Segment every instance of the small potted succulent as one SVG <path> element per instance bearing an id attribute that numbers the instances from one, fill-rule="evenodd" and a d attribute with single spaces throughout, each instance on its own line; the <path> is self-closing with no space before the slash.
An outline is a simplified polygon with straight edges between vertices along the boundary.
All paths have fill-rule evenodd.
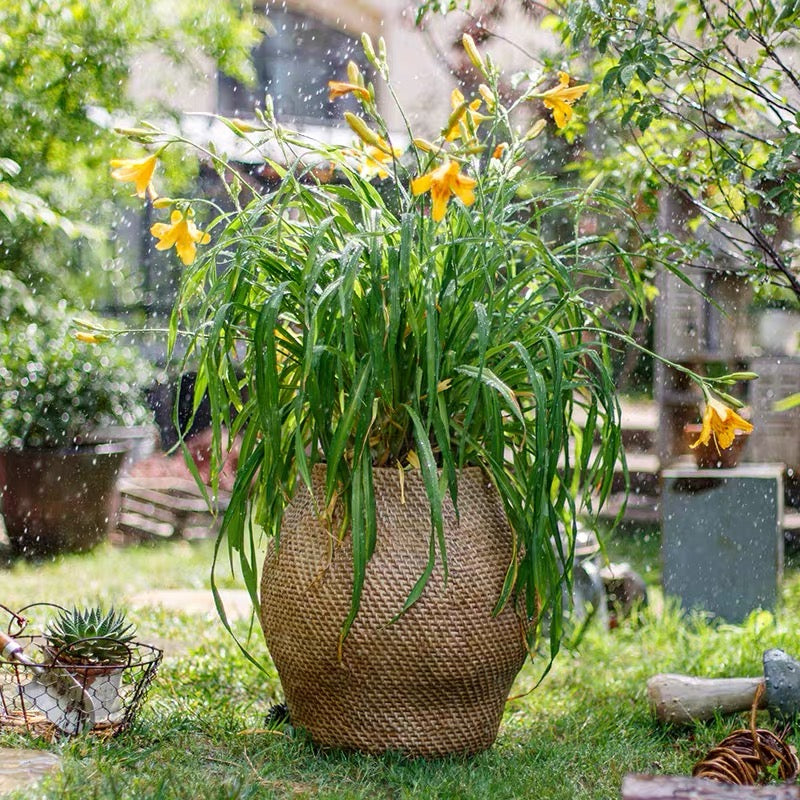
<path id="1" fill-rule="evenodd" d="M 41 556 L 64 550 L 85 550 L 101 541 L 116 513 L 116 479 L 127 451 L 124 444 L 93 435 L 102 426 L 135 426 L 147 421 L 149 413 L 142 393 L 151 377 L 151 369 L 132 348 L 104 340 L 103 335 L 73 331 L 72 315 L 65 308 L 53 308 L 35 301 L 11 316 L 0 330 L 0 482 L 5 528 L 15 552 Z"/>
<path id="2" fill-rule="evenodd" d="M 136 629 L 134 625 L 128 622 L 124 614 L 112 608 L 107 613 L 98 607 L 83 609 L 62 609 L 54 619 L 49 622 L 43 633 L 45 641 L 42 647 L 49 662 L 66 668 L 86 690 L 94 706 L 94 722 L 114 721 L 114 714 L 122 709 L 121 681 L 124 669 L 131 661 L 131 648 Z"/>

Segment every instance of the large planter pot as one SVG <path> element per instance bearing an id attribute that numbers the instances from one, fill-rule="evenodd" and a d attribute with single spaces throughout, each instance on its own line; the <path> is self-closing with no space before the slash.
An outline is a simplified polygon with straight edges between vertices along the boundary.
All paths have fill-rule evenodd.
<path id="1" fill-rule="evenodd" d="M 89 444 L 95 445 L 112 443 L 124 445 L 126 451 L 121 472 L 126 473 L 137 463 L 151 456 L 160 442 L 158 426 L 151 424 L 131 426 L 116 425 L 102 426 L 94 429 L 89 433 L 81 436 L 78 443 L 82 445 Z"/>
<path id="2" fill-rule="evenodd" d="M 280 676 L 293 725 L 305 729 L 317 745 L 378 753 L 395 749 L 409 756 L 437 757 L 452 754 L 475 754 L 493 745 L 510 688 L 527 655 L 524 624 L 510 604 L 496 617 L 491 616 L 512 557 L 512 537 L 498 495 L 479 468 L 462 471 L 458 491 L 459 521 L 448 500 L 444 510 L 449 573 L 446 584 L 439 562 L 419 602 L 392 623 L 427 563 L 430 539 L 429 506 L 419 472 L 406 473 L 402 496 L 397 469 L 375 469 L 374 478 L 378 530 L 376 548 L 367 569 L 360 611 L 337 658 L 338 637 L 349 608 L 353 575 L 350 535 L 337 544 L 336 533 L 315 515 L 315 507 L 324 508 L 324 468 L 313 472 L 314 500 L 303 484 L 285 512 L 278 551 L 267 554 L 262 577 L 261 620 L 270 653 Z"/>
<path id="3" fill-rule="evenodd" d="M 2 493 L 2 509 L 6 531 L 15 553 L 28 556 L 44 556 L 66 551 L 81 551 L 89 549 L 99 543 L 114 524 L 119 502 L 116 481 L 127 451 L 123 444 L 109 443 L 61 450 L 33 449 L 0 451 L 0 489 Z"/>

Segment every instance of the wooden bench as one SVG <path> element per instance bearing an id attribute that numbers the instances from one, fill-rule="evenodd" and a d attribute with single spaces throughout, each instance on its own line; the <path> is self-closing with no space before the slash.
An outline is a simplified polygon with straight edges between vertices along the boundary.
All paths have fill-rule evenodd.
<path id="1" fill-rule="evenodd" d="M 192 481 L 160 477 L 153 478 L 127 477 L 120 482 L 121 506 L 117 527 L 124 534 L 142 540 L 175 539 L 196 539 L 212 537 L 218 530 L 221 516 L 227 508 L 230 497 L 227 493 L 220 490 L 216 499 L 215 512 L 211 511 L 199 487 Z"/>

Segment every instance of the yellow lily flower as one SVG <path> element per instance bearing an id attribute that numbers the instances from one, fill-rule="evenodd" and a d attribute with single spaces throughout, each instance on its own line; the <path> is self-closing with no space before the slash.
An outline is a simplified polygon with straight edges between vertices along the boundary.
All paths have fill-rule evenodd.
<path id="1" fill-rule="evenodd" d="M 146 157 L 139 159 L 112 159 L 109 164 L 114 168 L 111 174 L 112 178 L 124 182 L 131 182 L 135 184 L 137 197 L 144 198 L 148 193 L 153 200 L 157 195 L 152 185 L 152 178 L 157 161 L 157 154 Z"/>
<path id="2" fill-rule="evenodd" d="M 468 106 L 464 107 L 459 115 L 454 119 L 451 118 L 447 131 L 445 133 L 445 140 L 449 142 L 461 138 L 462 134 L 460 124 L 468 114 L 475 129 L 486 117 L 478 112 L 481 102 L 481 98 L 475 98 Z M 458 88 L 454 88 L 451 94 L 451 106 L 454 112 L 466 101 L 463 94 Z"/>
<path id="3" fill-rule="evenodd" d="M 332 80 L 328 81 L 329 93 L 329 102 L 351 93 L 364 100 L 370 100 L 370 93 L 366 88 L 356 84 Z"/>
<path id="4" fill-rule="evenodd" d="M 467 206 L 473 205 L 475 198 L 473 190 L 477 181 L 459 172 L 459 166 L 457 162 L 445 161 L 442 165 L 428 173 L 412 180 L 411 189 L 414 195 L 418 195 L 430 190 L 432 198 L 432 219 L 437 222 L 443 218 L 451 195 L 455 195 Z"/>
<path id="5" fill-rule="evenodd" d="M 171 217 L 171 224 L 155 223 L 150 230 L 152 235 L 159 239 L 155 249 L 164 250 L 170 249 L 174 245 L 179 256 L 184 265 L 190 265 L 196 257 L 196 244 L 207 244 L 210 240 L 209 234 L 198 229 L 190 218 L 188 213 L 185 217 L 179 210 L 173 210 Z"/>
<path id="6" fill-rule="evenodd" d="M 700 445 L 706 445 L 712 436 L 720 449 L 725 449 L 731 446 L 734 440 L 736 429 L 748 433 L 753 430 L 753 425 L 727 406 L 713 398 L 709 398 L 704 413 L 701 432 L 698 438 L 690 447 L 694 448 Z"/>
<path id="7" fill-rule="evenodd" d="M 380 146 L 366 145 L 352 152 L 359 158 L 359 174 L 366 179 L 370 179 L 376 176 L 382 179 L 388 178 L 389 173 L 387 167 L 403 153 L 399 148 L 391 148 L 387 142 L 381 138 Z"/>
<path id="8" fill-rule="evenodd" d="M 570 86 L 570 77 L 566 72 L 558 71 L 559 81 L 558 85 L 538 95 L 543 101 L 545 107 L 552 110 L 554 119 L 558 128 L 564 128 L 573 115 L 572 104 L 582 96 L 589 88 L 589 84 Z"/>

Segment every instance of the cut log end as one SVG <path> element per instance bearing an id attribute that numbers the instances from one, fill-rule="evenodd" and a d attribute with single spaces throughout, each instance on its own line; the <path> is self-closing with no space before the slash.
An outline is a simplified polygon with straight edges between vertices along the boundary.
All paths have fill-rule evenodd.
<path id="1" fill-rule="evenodd" d="M 704 779 L 678 776 L 636 775 L 632 774 L 625 777 L 622 788 L 622 800 L 800 800 L 800 785 L 776 785 L 755 787 L 730 785 Z"/>

